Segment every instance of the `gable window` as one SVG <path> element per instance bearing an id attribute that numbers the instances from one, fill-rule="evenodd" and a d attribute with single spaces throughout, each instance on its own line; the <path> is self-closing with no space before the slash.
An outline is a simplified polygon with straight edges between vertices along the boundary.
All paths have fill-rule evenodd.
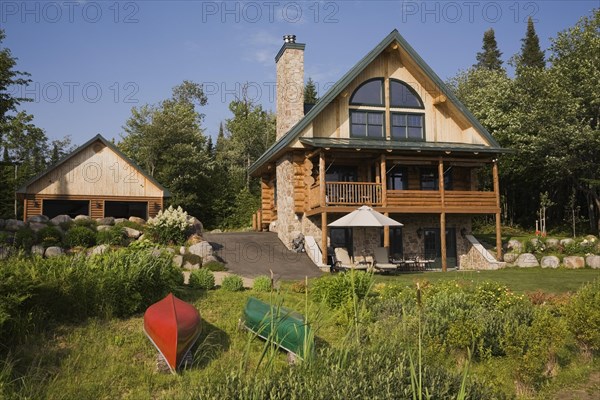
<path id="1" fill-rule="evenodd" d="M 383 139 L 389 135 L 391 139 L 403 141 L 425 141 L 424 112 L 414 112 L 415 109 L 424 109 L 423 102 L 415 90 L 405 82 L 394 79 L 389 79 L 389 87 L 384 87 L 384 78 L 375 78 L 363 82 L 352 94 L 349 101 L 350 109 L 350 136 L 357 138 L 374 138 Z M 386 130 L 386 107 L 391 108 L 390 121 L 390 128 Z M 386 89 L 390 96 L 385 95 Z"/>
<path id="2" fill-rule="evenodd" d="M 407 108 L 416 108 L 423 109 L 424 107 L 422 102 L 420 98 L 414 89 L 404 82 L 394 79 L 390 79 L 390 107 Z"/>
<path id="3" fill-rule="evenodd" d="M 424 114 L 400 113 L 392 113 L 391 118 L 391 136 L 393 139 L 408 140 L 424 140 Z"/>
<path id="4" fill-rule="evenodd" d="M 384 138 L 384 112 L 380 111 L 365 111 L 351 110 L 351 122 L 350 133 L 351 137 L 366 138 Z"/>
<path id="5" fill-rule="evenodd" d="M 369 80 L 364 83 L 356 89 L 352 96 L 350 100 L 350 105 L 360 105 L 379 106 L 384 107 L 383 94 L 383 79 L 379 78 Z"/>

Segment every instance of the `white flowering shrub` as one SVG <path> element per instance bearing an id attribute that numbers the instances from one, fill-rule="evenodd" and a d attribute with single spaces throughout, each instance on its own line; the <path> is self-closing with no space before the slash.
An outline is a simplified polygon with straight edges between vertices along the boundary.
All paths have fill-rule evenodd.
<path id="1" fill-rule="evenodd" d="M 171 206 L 165 210 L 160 210 L 156 217 L 149 219 L 147 227 L 148 229 L 148 233 L 153 241 L 164 245 L 171 244 L 183 244 L 186 239 L 186 232 L 189 228 L 188 219 L 188 214 L 180 207 L 174 208 Z"/>

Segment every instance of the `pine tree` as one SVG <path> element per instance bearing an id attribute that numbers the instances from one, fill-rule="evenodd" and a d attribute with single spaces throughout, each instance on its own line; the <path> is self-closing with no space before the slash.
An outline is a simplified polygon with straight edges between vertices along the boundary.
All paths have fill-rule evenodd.
<path id="1" fill-rule="evenodd" d="M 494 30 L 491 28 L 484 33 L 482 51 L 477 53 L 476 60 L 477 58 L 477 62 L 474 66 L 477 68 L 483 68 L 491 70 L 501 70 L 503 61 L 501 59 L 502 54 L 499 50 L 496 42 Z"/>
<path id="2" fill-rule="evenodd" d="M 304 103 L 307 104 L 315 104 L 318 100 L 318 93 L 317 95 L 316 85 L 310 76 L 305 87 L 304 92 Z"/>
<path id="3" fill-rule="evenodd" d="M 519 65 L 522 67 L 530 67 L 543 69 L 545 66 L 544 52 L 540 48 L 539 38 L 536 33 L 533 22 L 531 17 L 528 18 L 526 36 L 521 40 L 522 42 L 520 61 Z"/>

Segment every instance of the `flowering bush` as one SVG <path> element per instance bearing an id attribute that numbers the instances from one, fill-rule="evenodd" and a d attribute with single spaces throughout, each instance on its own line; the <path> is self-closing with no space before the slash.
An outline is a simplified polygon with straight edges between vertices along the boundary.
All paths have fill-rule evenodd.
<path id="1" fill-rule="evenodd" d="M 153 241 L 164 245 L 171 244 L 184 244 L 186 237 L 186 232 L 189 226 L 188 221 L 188 214 L 181 207 L 173 208 L 171 205 L 168 209 L 159 211 L 156 217 L 148 220 L 148 233 Z"/>

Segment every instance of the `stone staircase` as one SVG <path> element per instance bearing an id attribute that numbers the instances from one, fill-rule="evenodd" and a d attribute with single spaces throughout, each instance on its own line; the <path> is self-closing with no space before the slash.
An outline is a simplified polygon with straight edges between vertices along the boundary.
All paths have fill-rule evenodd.
<path id="1" fill-rule="evenodd" d="M 502 261 L 498 261 L 473 235 L 466 235 L 465 238 L 469 241 L 471 245 L 467 253 L 467 254 L 461 256 L 460 261 L 460 270 L 494 270 L 501 269 L 506 267 L 506 263 Z"/>

